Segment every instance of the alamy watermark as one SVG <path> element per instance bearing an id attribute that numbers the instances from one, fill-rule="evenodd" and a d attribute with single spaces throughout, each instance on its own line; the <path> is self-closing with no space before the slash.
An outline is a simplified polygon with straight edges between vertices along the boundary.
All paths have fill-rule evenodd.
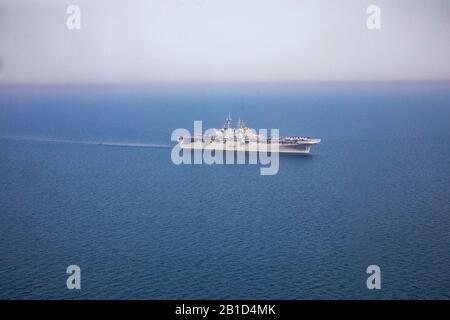
<path id="1" fill-rule="evenodd" d="M 258 133 L 252 129 L 252 136 L 255 139 L 249 139 L 245 136 L 238 136 L 226 133 L 218 138 L 216 129 L 207 129 L 204 133 L 202 127 L 202 121 L 194 121 L 194 131 L 192 136 L 188 129 L 180 128 L 173 130 L 171 137 L 171 141 L 178 142 L 173 148 L 171 154 L 171 159 L 173 163 L 177 165 L 184 164 L 205 164 L 209 165 L 214 164 L 261 164 L 260 175 L 274 175 L 278 173 L 279 169 L 279 129 L 271 129 L 269 137 L 267 129 L 259 129 Z"/>
<path id="2" fill-rule="evenodd" d="M 80 6 L 71 4 L 73 5 L 68 6 L 66 10 L 66 14 L 68 15 L 66 21 L 66 26 L 68 30 L 80 30 L 81 28 L 81 10 Z"/>
<path id="3" fill-rule="evenodd" d="M 377 265 L 369 265 L 366 270 L 366 273 L 370 275 L 367 279 L 366 284 L 367 288 L 370 290 L 379 289 L 377 290 L 381 289 L 381 270 L 379 266 Z"/>
<path id="4" fill-rule="evenodd" d="M 369 7 L 368 5 L 366 12 L 369 16 L 368 16 L 366 21 L 366 25 L 369 30 L 380 30 L 381 28 L 381 10 L 379 6 L 375 5 L 370 5 Z"/>
<path id="5" fill-rule="evenodd" d="M 66 282 L 67 289 L 71 290 L 76 289 L 78 290 L 81 289 L 81 270 L 79 266 L 77 265 L 69 265 L 66 270 L 66 273 L 70 275 L 67 279 Z"/>

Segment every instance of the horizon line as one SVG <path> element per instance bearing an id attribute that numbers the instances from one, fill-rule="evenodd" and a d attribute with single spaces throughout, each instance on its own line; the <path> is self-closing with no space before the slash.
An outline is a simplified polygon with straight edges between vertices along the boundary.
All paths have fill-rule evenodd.
<path id="1" fill-rule="evenodd" d="M 181 82 L 183 81 L 165 82 L 0 82 L 0 87 L 45 87 L 52 86 L 56 87 L 73 86 L 81 87 L 86 86 L 121 86 L 125 87 L 134 86 L 144 87 L 161 86 L 200 86 L 243 85 L 243 86 L 250 85 L 306 85 L 329 84 L 391 84 L 414 83 L 443 83 L 448 82 L 450 85 L 450 78 L 446 79 L 409 79 L 387 80 L 333 80 L 291 81 L 238 81 L 234 82 L 228 81 L 203 81 Z"/>

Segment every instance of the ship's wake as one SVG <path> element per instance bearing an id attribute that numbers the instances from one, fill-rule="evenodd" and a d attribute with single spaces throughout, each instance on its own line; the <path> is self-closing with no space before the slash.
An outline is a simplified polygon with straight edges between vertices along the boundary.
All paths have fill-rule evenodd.
<path id="1" fill-rule="evenodd" d="M 146 143 L 136 142 L 111 141 L 89 140 L 81 140 L 63 139 L 43 137 L 19 136 L 14 136 L 11 135 L 7 136 L 0 136 L 0 140 L 9 140 L 24 141 L 35 142 L 52 143 L 71 144 L 94 145 L 112 147 L 117 147 L 140 148 L 172 148 L 172 146 L 167 144 Z"/>

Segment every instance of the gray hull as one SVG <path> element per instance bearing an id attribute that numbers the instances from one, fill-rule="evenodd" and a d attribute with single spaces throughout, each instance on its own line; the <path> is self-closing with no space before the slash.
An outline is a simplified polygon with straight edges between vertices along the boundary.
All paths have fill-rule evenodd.
<path id="1" fill-rule="evenodd" d="M 196 142 L 190 143 L 180 143 L 180 147 L 183 149 L 196 150 L 209 150 L 241 152 L 270 152 L 281 153 L 302 154 L 306 154 L 310 152 L 312 146 L 317 143 L 297 144 L 288 145 L 282 144 L 269 144 L 261 143 L 257 144 L 229 143 L 224 143 L 214 142 L 210 143 Z"/>

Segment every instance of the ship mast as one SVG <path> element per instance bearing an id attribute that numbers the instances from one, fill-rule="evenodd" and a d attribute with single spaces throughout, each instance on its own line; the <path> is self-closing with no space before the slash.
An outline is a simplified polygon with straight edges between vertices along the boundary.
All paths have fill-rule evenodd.
<path id="1" fill-rule="evenodd" d="M 238 121 L 238 128 L 243 129 L 245 128 L 245 123 L 239 116 Z"/>
<path id="2" fill-rule="evenodd" d="M 227 116 L 224 126 L 224 129 L 228 129 L 231 128 L 231 122 L 232 120 L 229 112 L 228 118 Z"/>

